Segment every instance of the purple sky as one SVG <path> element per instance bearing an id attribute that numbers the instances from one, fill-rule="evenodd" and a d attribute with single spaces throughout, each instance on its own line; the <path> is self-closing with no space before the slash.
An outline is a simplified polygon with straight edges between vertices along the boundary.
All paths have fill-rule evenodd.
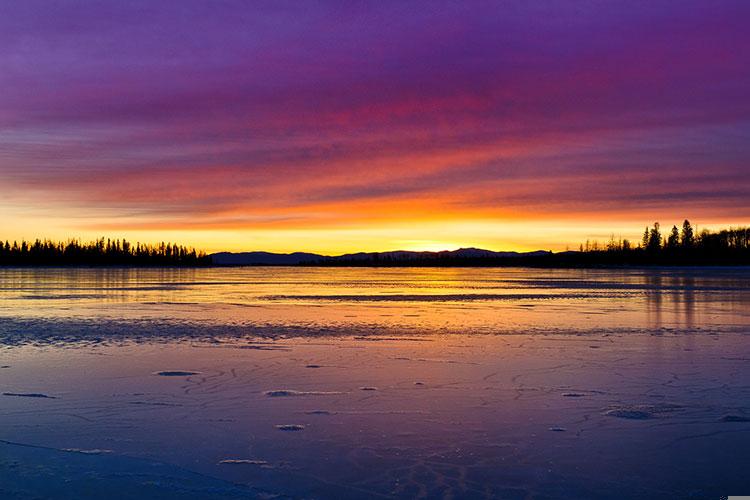
<path id="1" fill-rule="evenodd" d="M 750 213 L 750 1 L 550 2 L 135 2 L 21 1 L 0 4 L 0 237 L 131 235 L 146 241 L 172 235 L 211 248 L 315 249 L 325 251 L 471 245 L 511 248 L 553 248 L 616 231 L 639 234 L 643 225 L 657 219 L 670 225 L 688 217 L 704 225 L 749 223 Z"/>

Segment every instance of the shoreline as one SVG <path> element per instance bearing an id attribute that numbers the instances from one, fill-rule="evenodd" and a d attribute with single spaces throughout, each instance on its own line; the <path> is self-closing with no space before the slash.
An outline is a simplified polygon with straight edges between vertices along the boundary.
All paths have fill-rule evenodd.
<path id="1" fill-rule="evenodd" d="M 735 268 L 742 269 L 750 268 L 750 263 L 744 264 L 733 263 L 725 264 L 654 264 L 638 264 L 608 265 L 597 264 L 585 265 L 566 265 L 500 264 L 494 264 L 460 263 L 445 265 L 406 263 L 402 264 L 398 263 L 380 264 L 369 263 L 355 264 L 351 263 L 341 264 L 278 264 L 264 263 L 262 264 L 217 264 L 193 266 L 176 266 L 156 265 L 152 266 L 136 265 L 6 265 L 0 264 L 0 270 L 21 269 L 49 269 L 53 270 L 64 269 L 214 269 L 259 268 L 263 267 L 278 268 L 392 268 L 446 269 L 450 268 L 477 269 L 507 268 L 512 269 L 559 269 L 563 270 L 588 269 L 600 269 L 604 270 L 625 269 L 727 269 Z"/>

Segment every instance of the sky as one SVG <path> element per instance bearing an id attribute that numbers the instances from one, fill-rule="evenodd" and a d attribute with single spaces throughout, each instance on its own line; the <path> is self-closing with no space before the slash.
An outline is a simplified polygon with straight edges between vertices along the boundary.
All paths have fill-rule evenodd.
<path id="1" fill-rule="evenodd" d="M 750 2 L 742 1 L 381 1 L 65 1 L 0 2 L 0 239 L 124 237 L 145 242 L 171 240 L 209 250 L 313 251 L 332 254 L 361 250 L 435 250 L 474 246 L 497 250 L 564 250 L 588 239 L 639 238 L 646 223 L 679 224 L 686 217 L 703 228 L 750 224 Z"/>

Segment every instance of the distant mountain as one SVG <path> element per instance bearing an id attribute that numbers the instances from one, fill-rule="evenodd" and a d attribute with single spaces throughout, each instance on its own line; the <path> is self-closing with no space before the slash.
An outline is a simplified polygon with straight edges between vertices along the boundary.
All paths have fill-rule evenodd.
<path id="1" fill-rule="evenodd" d="M 218 265 L 232 266 L 253 265 L 297 265 L 304 262 L 316 262 L 328 258 L 317 254 L 298 252 L 287 254 L 282 254 L 256 251 L 258 252 L 244 252 L 240 253 L 224 252 L 210 254 L 213 264 Z"/>
<path id="2" fill-rule="evenodd" d="M 444 262 L 523 258 L 531 258 L 552 255 L 549 251 L 520 252 L 498 252 L 474 248 L 464 248 L 452 251 L 429 252 L 403 251 L 375 252 L 363 252 L 347 254 L 336 256 L 326 256 L 318 254 L 298 252 L 287 254 L 282 254 L 266 252 L 244 252 L 240 253 L 222 252 L 210 255 L 213 264 L 223 266 L 264 265 L 281 265 L 320 264 L 332 265 L 350 262 L 357 264 L 387 262 L 403 263 L 412 261 L 421 263 L 433 261 Z"/>

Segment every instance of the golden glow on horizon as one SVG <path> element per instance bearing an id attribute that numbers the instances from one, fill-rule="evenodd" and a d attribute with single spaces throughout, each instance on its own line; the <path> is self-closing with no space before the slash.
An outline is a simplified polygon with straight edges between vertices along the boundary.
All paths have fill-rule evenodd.
<path id="1" fill-rule="evenodd" d="M 626 216 L 614 221 L 590 218 L 520 219 L 467 218 L 431 219 L 363 221 L 359 224 L 314 227 L 266 226 L 239 228 L 169 228 L 167 224 L 158 229 L 143 229 L 136 226 L 125 229 L 100 230 L 91 228 L 91 219 L 74 217 L 53 219 L 47 216 L 5 210 L 0 229 L 0 240 L 32 240 L 38 237 L 59 240 L 78 238 L 87 241 L 100 237 L 120 238 L 147 243 L 169 241 L 192 246 L 209 252 L 224 251 L 252 251 L 259 250 L 283 253 L 303 251 L 332 255 L 362 251 L 387 251 L 394 250 L 435 251 L 474 247 L 497 251 L 574 250 L 587 240 L 605 243 L 611 236 L 630 239 L 635 245 L 639 242 L 646 223 L 642 218 L 634 220 Z M 692 220 L 701 229 L 718 229 L 732 225 L 727 223 L 702 224 L 700 220 Z M 662 219 L 663 232 L 667 232 L 673 223 L 678 225 L 682 221 Z M 112 220 L 107 214 L 102 214 L 101 221 Z"/>

